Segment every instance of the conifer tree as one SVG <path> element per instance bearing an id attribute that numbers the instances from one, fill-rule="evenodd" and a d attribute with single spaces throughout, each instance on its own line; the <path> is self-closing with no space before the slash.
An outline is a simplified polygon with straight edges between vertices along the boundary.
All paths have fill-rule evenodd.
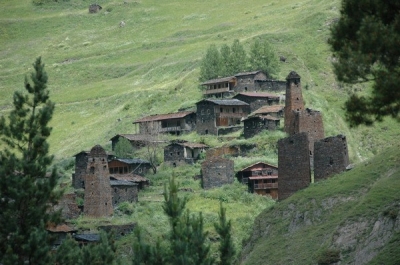
<path id="1" fill-rule="evenodd" d="M 0 117 L 0 131 L 2 151 L 0 150 L 0 240 L 0 263 L 5 265 L 10 264 L 51 264 L 50 252 L 51 240 L 45 228 L 48 223 L 57 223 L 59 215 L 49 211 L 49 207 L 57 201 L 61 194 L 55 191 L 57 183 L 57 172 L 54 168 L 50 175 L 45 174 L 52 161 L 53 157 L 48 154 L 49 146 L 47 139 L 50 135 L 51 129 L 48 125 L 54 110 L 54 105 L 49 99 L 49 92 L 47 88 L 47 75 L 44 69 L 40 56 L 33 65 L 34 70 L 29 79 L 25 77 L 25 87 L 26 93 L 15 91 L 13 98 L 14 107 L 7 119 Z"/>
<path id="2" fill-rule="evenodd" d="M 229 265 L 233 263 L 233 259 L 235 255 L 235 250 L 232 239 L 231 232 L 231 220 L 227 221 L 226 216 L 226 209 L 222 207 L 222 203 L 221 202 L 220 208 L 219 219 L 219 223 L 214 224 L 215 228 L 217 232 L 220 236 L 220 244 L 219 248 L 220 256 L 220 265 Z"/>

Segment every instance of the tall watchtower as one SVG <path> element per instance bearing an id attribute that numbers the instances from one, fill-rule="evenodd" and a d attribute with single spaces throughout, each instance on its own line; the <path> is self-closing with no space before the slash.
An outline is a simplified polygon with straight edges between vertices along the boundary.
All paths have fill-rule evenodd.
<path id="1" fill-rule="evenodd" d="M 302 94 L 302 90 L 301 86 L 300 77 L 295 71 L 291 71 L 286 79 L 286 88 L 285 111 L 285 117 L 284 124 L 285 132 L 291 135 L 295 133 L 293 128 L 294 116 L 294 111 L 298 112 L 304 110 L 304 104 Z"/>
<path id="2" fill-rule="evenodd" d="M 84 210 L 85 215 L 87 215 L 95 217 L 108 216 L 113 214 L 112 198 L 108 166 L 107 155 L 104 149 L 99 145 L 95 145 L 91 150 L 89 154 L 85 178 Z"/>

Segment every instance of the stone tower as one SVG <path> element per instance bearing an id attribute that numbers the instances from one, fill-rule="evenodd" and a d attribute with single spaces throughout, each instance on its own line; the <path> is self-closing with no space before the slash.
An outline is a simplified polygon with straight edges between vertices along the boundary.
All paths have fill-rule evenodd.
<path id="1" fill-rule="evenodd" d="M 85 178 L 84 210 L 84 214 L 86 215 L 95 217 L 108 216 L 113 214 L 112 198 L 108 166 L 107 155 L 104 149 L 99 145 L 95 145 L 91 150 L 89 154 Z"/>
<path id="2" fill-rule="evenodd" d="M 304 104 L 302 94 L 302 90 L 301 86 L 300 77 L 295 71 L 291 71 L 286 79 L 286 88 L 285 111 L 285 115 L 284 126 L 285 132 L 291 135 L 295 133 L 293 130 L 294 115 L 294 111 L 298 112 L 304 110 Z"/>

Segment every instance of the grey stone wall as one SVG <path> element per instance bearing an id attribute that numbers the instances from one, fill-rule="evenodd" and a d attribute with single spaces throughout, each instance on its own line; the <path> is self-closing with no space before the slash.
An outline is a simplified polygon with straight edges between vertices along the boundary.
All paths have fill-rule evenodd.
<path id="1" fill-rule="evenodd" d="M 347 141 L 345 135 L 339 135 L 335 136 L 329 137 L 315 142 L 314 147 L 314 180 L 317 181 L 321 179 L 329 178 L 331 176 L 339 173 L 345 170 L 349 163 L 349 158 L 348 154 Z"/>
<path id="2" fill-rule="evenodd" d="M 252 112 L 264 106 L 269 105 L 274 105 L 279 104 L 279 97 L 275 98 L 269 98 L 255 97 L 251 97 L 240 94 L 239 94 L 234 97 L 235 98 L 244 102 L 248 103 L 250 106 L 250 112 Z"/>
<path id="3" fill-rule="evenodd" d="M 255 90 L 258 91 L 274 92 L 277 93 L 285 92 L 286 88 L 286 81 L 271 80 L 267 80 L 263 81 L 260 80 L 255 82 Z"/>
<path id="4" fill-rule="evenodd" d="M 217 135 L 218 132 L 217 129 L 215 121 L 216 114 L 215 111 L 215 107 L 214 103 L 206 101 L 202 101 L 197 103 L 196 122 L 196 129 L 197 133 L 201 135 L 212 134 Z"/>
<path id="5" fill-rule="evenodd" d="M 279 177 L 279 182 L 278 197 L 280 201 L 287 198 L 299 190 L 309 186 L 311 179 L 310 159 L 309 150 L 309 145 L 307 133 L 300 133 L 278 140 L 278 155 Z"/>
<path id="6" fill-rule="evenodd" d="M 171 144 L 165 147 L 164 150 L 164 163 L 166 163 L 172 166 L 182 165 L 186 163 L 187 162 L 184 155 L 185 154 L 185 150 L 184 146 L 174 143 L 176 144 Z"/>
<path id="7" fill-rule="evenodd" d="M 279 126 L 281 121 L 277 120 L 270 120 L 261 118 L 257 116 L 254 117 L 251 117 L 246 119 L 243 121 L 244 125 L 243 133 L 245 138 L 248 139 L 265 130 L 269 130 L 271 131 L 276 130 Z"/>
<path id="8" fill-rule="evenodd" d="M 119 204 L 123 202 L 130 202 L 130 203 L 134 202 L 138 202 L 138 185 L 133 183 L 130 184 L 132 185 L 128 185 L 118 184 L 118 182 L 122 182 L 120 181 L 113 181 L 117 183 L 116 184 L 111 184 L 112 199 L 112 203 L 113 207 L 115 207 Z"/>
<path id="9" fill-rule="evenodd" d="M 81 152 L 75 156 L 75 173 L 73 173 L 72 178 L 72 185 L 74 189 L 78 189 L 85 188 L 84 182 L 88 160 L 88 153 L 84 152 Z"/>
<path id="10" fill-rule="evenodd" d="M 291 135 L 295 133 L 293 128 L 294 118 L 294 111 L 302 111 L 304 108 L 304 104 L 302 94 L 302 90 L 300 80 L 300 76 L 295 72 L 293 71 L 289 73 L 286 79 L 287 80 L 286 85 L 285 111 L 285 117 L 284 124 L 285 132 Z"/>
<path id="11" fill-rule="evenodd" d="M 221 186 L 225 184 L 229 184 L 234 182 L 234 164 L 233 160 L 225 159 L 218 157 L 207 160 L 202 163 L 202 186 L 204 189 L 208 189 Z"/>

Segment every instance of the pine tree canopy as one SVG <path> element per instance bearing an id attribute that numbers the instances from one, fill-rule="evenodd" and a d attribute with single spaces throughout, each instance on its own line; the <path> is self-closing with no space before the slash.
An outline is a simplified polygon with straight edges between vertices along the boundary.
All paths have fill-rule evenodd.
<path id="1" fill-rule="evenodd" d="M 396 0 L 379 1 L 375 0 L 343 0 L 340 19 L 332 28 L 329 43 L 337 60 L 333 63 L 335 73 L 339 81 L 349 84 L 372 82 L 372 92 L 369 96 L 352 94 L 345 105 L 346 113 L 346 118 L 352 126 L 363 124 L 370 125 L 375 121 L 381 121 L 384 116 L 390 116 L 400 121 L 399 113 L 400 107 L 400 2 Z"/>
<path id="2" fill-rule="evenodd" d="M 57 174 L 55 168 L 49 176 L 45 173 L 52 162 L 53 157 L 48 154 L 49 147 L 47 139 L 52 129 L 48 125 L 53 113 L 54 105 L 49 99 L 49 92 L 47 88 L 47 76 L 40 58 L 38 58 L 33 65 L 34 70 L 29 79 L 25 79 L 25 93 L 14 92 L 13 103 L 14 107 L 7 119 L 3 116 L 0 120 L 0 135 L 2 143 L 0 153 L 0 242 L 1 264 L 49 264 L 51 259 L 50 254 L 51 240 L 45 228 L 48 223 L 57 223 L 60 215 L 49 211 L 49 207 L 55 203 L 61 194 L 55 191 L 57 180 Z"/>

